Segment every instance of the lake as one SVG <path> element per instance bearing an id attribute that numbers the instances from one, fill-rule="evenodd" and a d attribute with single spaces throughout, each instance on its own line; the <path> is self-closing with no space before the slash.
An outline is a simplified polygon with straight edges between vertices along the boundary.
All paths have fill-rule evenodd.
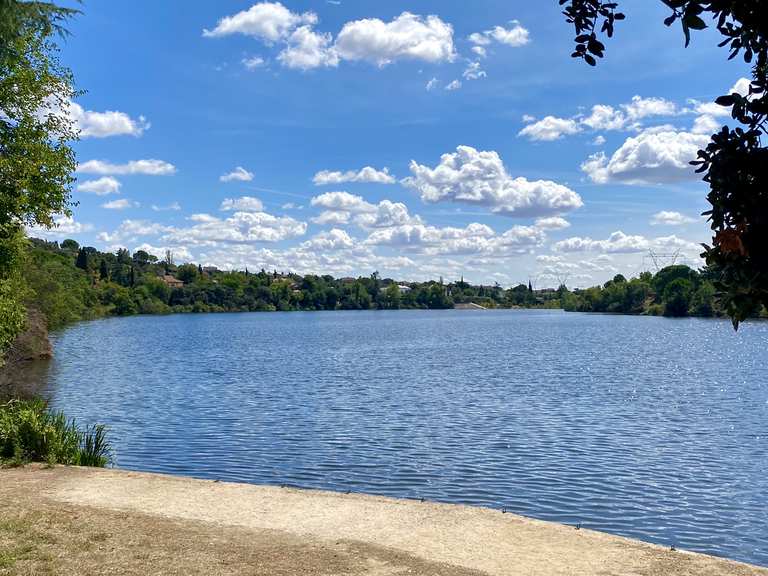
<path id="1" fill-rule="evenodd" d="M 768 566 L 768 322 L 745 323 L 736 334 L 727 321 L 574 314 L 557 311 L 508 311 L 431 311 L 271 313 L 123 318 L 83 323 L 54 335 L 55 358 L 49 369 L 47 390 L 53 405 L 82 422 L 108 424 L 118 467 L 233 481 L 370 493 L 492 507 L 542 519 L 572 524 Z"/>

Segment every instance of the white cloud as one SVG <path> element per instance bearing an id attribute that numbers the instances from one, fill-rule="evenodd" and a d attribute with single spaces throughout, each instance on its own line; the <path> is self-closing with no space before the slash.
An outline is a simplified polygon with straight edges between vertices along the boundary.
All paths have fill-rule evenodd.
<path id="1" fill-rule="evenodd" d="M 587 237 L 572 237 L 554 244 L 553 249 L 557 252 L 589 252 L 621 254 L 640 253 L 652 249 L 673 249 L 678 248 L 693 251 L 700 249 L 697 244 L 681 239 L 676 236 L 660 237 L 652 240 L 640 235 L 627 235 L 621 231 L 616 231 L 604 240 L 597 240 Z"/>
<path id="2" fill-rule="evenodd" d="M 677 115 L 680 111 L 676 104 L 663 98 L 652 97 L 650 98 L 645 98 L 635 95 L 631 100 L 631 102 L 622 106 L 625 111 L 630 122 L 636 120 L 654 116 L 660 116 L 665 117 Z"/>
<path id="3" fill-rule="evenodd" d="M 208 214 L 200 214 L 194 215 L 189 219 L 195 224 L 185 228 L 170 228 L 161 240 L 172 245 L 178 244 L 188 246 L 216 246 L 222 244 L 247 244 L 265 242 L 277 242 L 306 234 L 307 224 L 288 217 L 279 217 L 263 212 L 251 212 L 237 211 L 224 220 Z"/>
<path id="4" fill-rule="evenodd" d="M 485 78 L 487 75 L 485 71 L 481 69 L 481 65 L 480 62 L 470 62 L 467 67 L 462 74 L 463 78 L 467 80 L 476 80 L 481 78 Z"/>
<path id="5" fill-rule="evenodd" d="M 258 38 L 270 43 L 285 39 L 297 27 L 303 24 L 316 24 L 317 16 L 311 12 L 301 14 L 293 13 L 279 2 L 259 2 L 248 9 L 233 15 L 221 18 L 213 30 L 203 30 L 203 37 L 220 37 L 235 34 L 241 34 Z"/>
<path id="6" fill-rule="evenodd" d="M 314 184 L 318 186 L 351 182 L 362 183 L 373 183 L 390 184 L 395 183 L 395 179 L 389 172 L 387 168 L 380 170 L 367 166 L 357 171 L 347 171 L 345 172 L 324 170 L 316 173 L 313 179 Z"/>
<path id="7" fill-rule="evenodd" d="M 602 152 L 592 155 L 582 164 L 581 168 L 593 182 L 601 184 L 616 182 L 628 184 L 653 184 L 674 182 L 693 179 L 697 176 L 689 162 L 695 159 L 698 150 L 706 146 L 709 137 L 685 132 L 648 130 L 627 139 L 621 147 L 609 158 Z"/>
<path id="8" fill-rule="evenodd" d="M 326 210 L 316 217 L 311 218 L 312 222 L 319 225 L 332 225 L 336 226 L 341 225 L 345 225 L 349 223 L 351 216 L 350 212 L 341 210 Z"/>
<path id="9" fill-rule="evenodd" d="M 73 121 L 82 138 L 102 138 L 121 135 L 141 136 L 145 130 L 151 128 L 149 123 L 143 115 L 134 119 L 124 112 L 114 111 L 97 112 L 85 109 L 75 102 L 68 102 L 66 106 L 66 112 Z"/>
<path id="10" fill-rule="evenodd" d="M 411 216 L 405 204 L 388 200 L 384 200 L 375 206 L 375 212 L 368 212 L 360 214 L 355 218 L 355 223 L 359 226 L 365 228 L 383 228 L 399 226 L 410 224 L 422 224 L 421 218 L 417 216 Z"/>
<path id="11" fill-rule="evenodd" d="M 498 154 L 494 151 L 480 151 L 468 146 L 459 146 L 456 152 L 443 155 L 437 167 L 430 168 L 411 161 L 410 168 L 413 175 L 403 181 L 405 185 L 419 192 L 423 201 L 431 203 L 448 201 L 487 206 L 492 212 L 511 216 L 538 217 L 550 216 L 576 209 L 584 204 L 576 192 L 555 182 L 542 180 L 530 181 L 522 177 L 514 178 L 508 174 Z"/>
<path id="12" fill-rule="evenodd" d="M 487 51 L 485 47 L 478 45 L 471 47 L 472 52 L 481 58 L 485 58 L 487 55 Z"/>
<path id="13" fill-rule="evenodd" d="M 519 22 L 513 20 L 511 28 L 505 28 L 501 26 L 496 26 L 492 29 L 478 33 L 474 33 L 469 36 L 469 41 L 476 45 L 481 47 L 489 45 L 494 41 L 512 47 L 519 47 L 528 44 L 530 40 L 530 36 L 529 31 L 522 26 Z"/>
<path id="14" fill-rule="evenodd" d="M 182 208 L 179 202 L 175 201 L 170 204 L 164 206 L 158 205 L 152 205 L 151 208 L 152 210 L 157 212 L 168 211 L 180 211 Z"/>
<path id="15" fill-rule="evenodd" d="M 502 257 L 525 253 L 535 247 L 542 245 L 545 239 L 544 231 L 528 226 L 516 226 L 498 236 L 488 225 L 473 223 L 463 228 L 448 227 L 442 228 L 420 224 L 409 224 L 372 231 L 365 243 L 370 246 L 390 246 L 432 256 L 449 254 L 462 255 L 480 255 Z"/>
<path id="16" fill-rule="evenodd" d="M 90 160 L 78 165 L 77 172 L 88 174 L 123 175 L 139 174 L 148 175 L 167 175 L 174 174 L 176 170 L 175 166 L 167 162 L 154 159 L 146 159 L 144 160 L 131 161 L 124 164 L 114 164 L 107 161 L 97 160 Z"/>
<path id="17" fill-rule="evenodd" d="M 434 89 L 439 83 L 438 79 L 436 77 L 432 77 L 426 84 L 425 87 L 427 91 L 430 91 Z"/>
<path id="18" fill-rule="evenodd" d="M 292 32 L 288 40 L 288 46 L 278 54 L 278 61 L 288 68 L 307 70 L 322 67 L 336 67 L 339 63 L 339 56 L 332 44 L 332 34 L 324 34 L 313 31 L 310 25 L 305 25 L 298 28 Z"/>
<path id="19" fill-rule="evenodd" d="M 173 246 L 157 246 L 147 243 L 143 243 L 134 247 L 133 252 L 142 250 L 151 255 L 158 257 L 158 259 L 162 259 L 167 251 L 171 251 L 173 255 L 174 260 L 177 264 L 181 262 L 189 262 L 193 260 L 193 256 L 189 250 L 186 247 L 177 245 Z"/>
<path id="20" fill-rule="evenodd" d="M 572 135 L 577 133 L 581 130 L 576 120 L 559 118 L 552 116 L 548 116 L 543 119 L 525 126 L 518 134 L 518 136 L 524 136 L 533 141 L 553 141 L 561 138 L 565 135 Z"/>
<path id="21" fill-rule="evenodd" d="M 540 218 L 536 219 L 535 224 L 536 227 L 545 230 L 557 230 L 564 229 L 570 227 L 570 222 L 561 217 L 553 216 L 555 217 Z"/>
<path id="22" fill-rule="evenodd" d="M 261 57 L 257 56 L 242 59 L 242 63 L 246 69 L 250 70 L 254 70 L 265 66 L 266 64 L 265 60 Z"/>
<path id="23" fill-rule="evenodd" d="M 310 239 L 301 244 L 301 249 L 308 250 L 330 251 L 343 250 L 348 250 L 354 248 L 356 244 L 346 231 L 335 228 L 328 231 L 321 232 Z"/>
<path id="24" fill-rule="evenodd" d="M 121 184 L 117 179 L 107 176 L 95 180 L 91 180 L 80 183 L 77 187 L 77 191 L 87 193 L 91 193 L 100 196 L 120 193 Z"/>
<path id="25" fill-rule="evenodd" d="M 335 46 L 340 56 L 347 60 L 359 60 L 372 62 L 382 66 L 401 59 L 412 59 L 435 63 L 453 60 L 455 56 L 453 40 L 453 27 L 434 15 L 424 17 L 404 12 L 390 22 L 385 22 L 377 18 L 363 19 L 346 23 L 338 35 Z"/>
<path id="26" fill-rule="evenodd" d="M 257 198 L 246 196 L 235 199 L 230 199 L 228 198 L 223 200 L 220 206 L 220 210 L 225 211 L 258 212 L 262 212 L 264 208 L 263 203 Z"/>
<path id="27" fill-rule="evenodd" d="M 56 216 L 54 219 L 54 226 L 50 229 L 43 227 L 31 227 L 27 228 L 27 234 L 31 237 L 38 237 L 54 239 L 63 239 L 73 235 L 84 233 L 93 229 L 93 225 L 85 223 L 77 222 L 72 216 Z"/>
<path id="28" fill-rule="evenodd" d="M 455 79 L 445 86 L 445 90 L 448 91 L 453 91 L 457 90 L 461 88 L 462 84 L 458 79 Z"/>
<path id="29" fill-rule="evenodd" d="M 238 165 L 233 171 L 223 175 L 219 178 L 221 182 L 226 182 L 239 181 L 243 182 L 252 181 L 254 177 L 253 173 Z"/>
<path id="30" fill-rule="evenodd" d="M 372 204 L 366 201 L 360 196 L 341 191 L 329 192 L 316 196 L 311 199 L 311 205 L 325 210 L 355 213 L 372 213 L 376 211 L 376 207 Z"/>
<path id="31" fill-rule="evenodd" d="M 695 222 L 696 220 L 679 212 L 673 211 L 661 211 L 655 214 L 654 214 L 650 222 L 653 225 L 670 225 L 675 226 Z"/>
<path id="32" fill-rule="evenodd" d="M 622 112 L 616 109 L 611 106 L 598 104 L 592 107 L 590 115 L 582 119 L 581 123 L 594 130 L 620 130 L 624 128 L 626 123 L 626 118 Z"/>
<path id="33" fill-rule="evenodd" d="M 131 208 L 135 208 L 140 207 L 140 203 L 123 198 L 122 199 L 118 199 L 101 204 L 101 207 L 106 209 L 113 210 L 123 210 Z"/>
<path id="34" fill-rule="evenodd" d="M 136 220 L 126 219 L 112 233 L 104 232 L 99 233 L 98 238 L 100 241 L 110 243 L 118 243 L 137 242 L 139 237 L 154 236 L 171 229 L 167 226 L 157 223 L 144 220 Z"/>
<path id="35" fill-rule="evenodd" d="M 694 121 L 694 124 L 691 131 L 694 134 L 711 135 L 720 130 L 722 126 L 721 122 L 714 117 L 706 114 L 697 117 Z"/>
<path id="36" fill-rule="evenodd" d="M 606 139 L 603 135 L 599 135 L 595 137 L 596 138 L 592 141 L 592 145 L 597 146 L 601 146 L 605 144 L 606 143 Z"/>

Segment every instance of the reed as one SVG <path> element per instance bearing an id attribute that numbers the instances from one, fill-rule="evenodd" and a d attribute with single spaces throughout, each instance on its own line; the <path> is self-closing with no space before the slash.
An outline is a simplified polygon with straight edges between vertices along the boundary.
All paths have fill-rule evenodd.
<path id="1" fill-rule="evenodd" d="M 21 465 L 28 462 L 45 462 L 51 465 L 58 464 L 103 467 L 111 461 L 111 449 L 107 438 L 106 429 L 103 425 L 90 426 L 81 431 L 73 419 L 69 419 L 61 412 L 50 411 L 46 402 L 40 399 L 12 400 L 4 404 L 0 404 L 0 461 L 7 465 Z"/>

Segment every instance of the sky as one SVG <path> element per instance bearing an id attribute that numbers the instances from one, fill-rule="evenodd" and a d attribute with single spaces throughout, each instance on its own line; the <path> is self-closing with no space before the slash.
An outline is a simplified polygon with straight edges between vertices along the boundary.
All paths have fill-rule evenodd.
<path id="1" fill-rule="evenodd" d="M 696 34 L 686 50 L 680 28 L 662 25 L 668 11 L 660 1 L 623 0 L 626 17 L 607 44 L 606 58 L 593 68 L 571 57 L 573 31 L 560 14 L 558 1 L 478 0 L 471 2 L 377 0 L 191 1 L 88 1 L 82 4 L 59 54 L 84 92 L 67 110 L 80 129 L 73 217 L 59 219 L 57 229 L 29 231 L 52 240 L 71 238 L 103 250 L 143 249 L 160 256 L 170 248 L 177 260 L 228 269 L 262 269 L 346 276 L 371 275 L 416 281 L 440 278 L 509 286 L 531 279 L 536 286 L 593 286 L 621 273 L 628 277 L 671 260 L 649 254 L 679 254 L 678 260 L 699 267 L 701 244 L 711 238 L 704 216 L 707 188 L 687 163 L 729 117 L 711 101 L 733 89 L 742 90 L 749 71 L 743 62 L 730 61 L 711 29 Z"/>

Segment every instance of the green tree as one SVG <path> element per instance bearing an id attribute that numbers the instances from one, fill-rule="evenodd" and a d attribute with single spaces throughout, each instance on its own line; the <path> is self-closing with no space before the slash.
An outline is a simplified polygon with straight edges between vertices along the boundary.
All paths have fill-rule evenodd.
<path id="1" fill-rule="evenodd" d="M 674 317 L 682 317 L 688 315 L 691 296 L 693 290 L 693 286 L 690 280 L 683 278 L 677 278 L 666 286 L 663 293 L 664 315 Z"/>
<path id="2" fill-rule="evenodd" d="M 109 271 L 107 265 L 107 263 L 105 259 L 101 259 L 100 264 L 99 275 L 100 273 L 100 280 L 105 281 L 109 279 Z"/>
<path id="3" fill-rule="evenodd" d="M 661 0 L 671 10 L 664 22 L 668 27 L 679 21 L 688 47 L 692 31 L 702 30 L 712 25 L 723 38 L 719 45 L 729 50 L 729 60 L 741 55 L 745 63 L 752 63 L 752 78 L 748 96 L 734 93 L 721 96 L 715 103 L 730 109 L 732 118 L 741 124 L 735 128 L 724 127 L 714 134 L 706 149 L 699 151 L 697 160 L 691 162 L 709 186 L 708 201 L 712 207 L 703 214 L 708 216 L 713 234 L 711 246 L 706 245 L 704 255 L 709 265 L 717 270 L 718 276 L 714 282 L 722 306 L 731 318 L 735 327 L 762 305 L 768 307 L 768 161 L 768 150 L 763 141 L 768 129 L 768 2 L 760 0 Z M 599 35 L 613 36 L 615 23 L 625 19 L 618 2 L 598 0 L 558 0 L 569 23 L 574 26 L 576 47 L 571 57 L 582 59 L 593 67 L 604 55 L 605 47 Z"/>
<path id="4" fill-rule="evenodd" d="M 16 0 L 0 0 L 0 121 L 0 355 L 23 328 L 25 311 L 22 302 L 24 291 L 21 278 L 24 226 L 53 226 L 55 214 L 69 214 L 72 177 L 76 164 L 70 144 L 77 136 L 74 124 L 66 115 L 42 111 L 64 109 L 75 93 L 70 72 L 58 64 L 54 36 L 62 31 L 62 23 L 74 12 L 46 2 L 23 2 Z"/>

